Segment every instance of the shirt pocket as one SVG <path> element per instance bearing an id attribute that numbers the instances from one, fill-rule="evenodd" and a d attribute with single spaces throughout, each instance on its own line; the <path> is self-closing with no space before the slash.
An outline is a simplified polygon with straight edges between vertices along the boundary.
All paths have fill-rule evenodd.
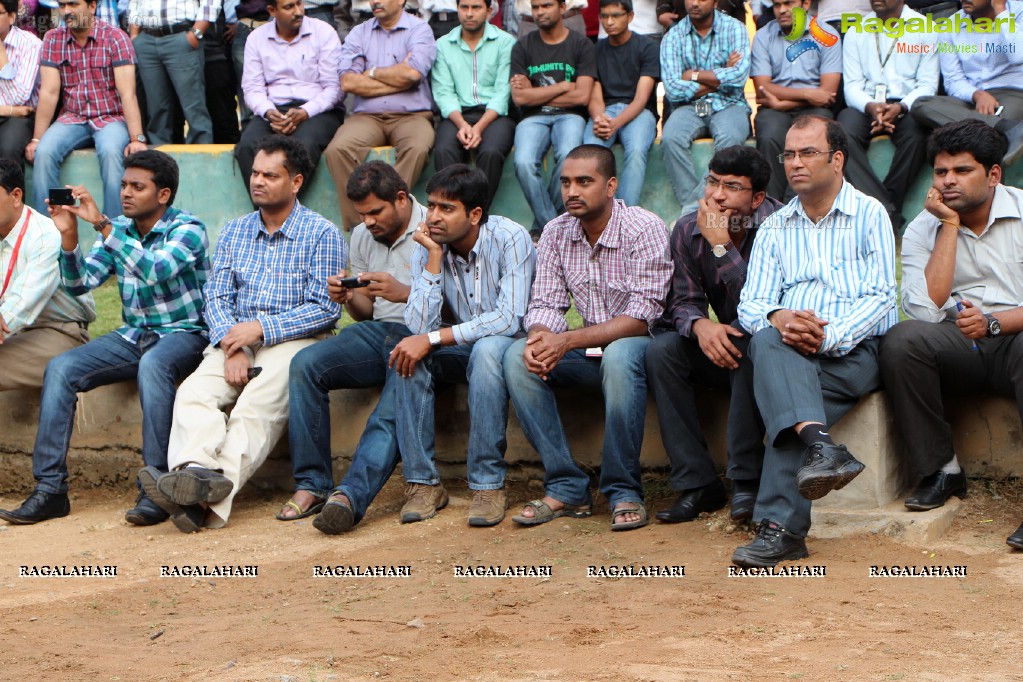
<path id="1" fill-rule="evenodd" d="M 608 312 L 612 317 L 622 314 L 626 308 L 632 295 L 633 288 L 628 281 L 624 280 L 615 279 L 608 281 L 605 290 L 605 296 Z"/>

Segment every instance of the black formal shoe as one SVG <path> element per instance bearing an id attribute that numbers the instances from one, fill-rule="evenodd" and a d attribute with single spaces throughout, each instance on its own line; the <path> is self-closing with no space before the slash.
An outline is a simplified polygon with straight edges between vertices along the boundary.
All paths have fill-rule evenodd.
<path id="1" fill-rule="evenodd" d="M 202 530 L 207 512 L 206 508 L 200 505 L 179 505 L 164 495 L 160 490 L 157 484 L 159 479 L 164 473 L 152 466 L 146 466 L 138 473 L 138 479 L 143 489 L 144 493 L 149 499 L 170 516 L 170 519 L 177 529 L 185 533 L 194 533 Z"/>
<path id="2" fill-rule="evenodd" d="M 788 531 L 781 526 L 765 518 L 757 527 L 756 536 L 752 543 L 737 548 L 733 554 L 732 563 L 738 566 L 746 568 L 753 567 L 773 567 L 782 561 L 791 561 L 805 558 L 809 555 L 804 538 Z"/>
<path id="3" fill-rule="evenodd" d="M 161 475 L 157 482 L 157 486 L 164 495 L 176 504 L 184 506 L 206 503 L 214 504 L 221 501 L 229 495 L 233 488 L 233 482 L 221 473 L 209 469 L 192 467 L 174 471 Z"/>
<path id="4" fill-rule="evenodd" d="M 158 524 L 168 519 L 169 513 L 154 502 L 144 492 L 140 492 L 136 500 L 135 506 L 124 514 L 127 522 L 137 526 L 149 526 Z"/>
<path id="5" fill-rule="evenodd" d="M 913 493 L 904 503 L 909 510 L 924 511 L 942 507 L 953 494 L 962 499 L 967 495 L 967 480 L 964 472 L 951 474 L 939 471 L 922 479 Z"/>
<path id="6" fill-rule="evenodd" d="M 759 480 L 734 480 L 732 483 L 732 495 L 730 511 L 730 518 L 735 521 L 747 521 L 752 519 L 759 487 Z"/>
<path id="7" fill-rule="evenodd" d="M 65 494 L 56 494 L 35 490 L 22 504 L 19 508 L 12 511 L 0 510 L 0 517 L 12 524 L 19 525 L 28 525 L 47 520 L 69 516 L 70 510 L 69 497 Z"/>
<path id="8" fill-rule="evenodd" d="M 724 507 L 727 502 L 727 493 L 721 481 L 717 480 L 703 487 L 686 490 L 680 493 L 673 505 L 666 510 L 657 512 L 655 516 L 657 520 L 666 523 L 673 523 L 688 522 L 697 518 L 700 513 L 715 511 Z"/>
<path id="9" fill-rule="evenodd" d="M 818 442 L 808 446 L 805 455 L 805 464 L 797 472 L 796 479 L 798 491 L 805 498 L 811 500 L 820 499 L 833 490 L 838 490 L 844 487 L 863 471 L 865 467 L 862 463 L 855 459 L 845 446 Z"/>
<path id="10" fill-rule="evenodd" d="M 1006 543 L 1013 548 L 1023 550 L 1023 525 L 1021 525 L 1014 533 L 1007 538 Z"/>

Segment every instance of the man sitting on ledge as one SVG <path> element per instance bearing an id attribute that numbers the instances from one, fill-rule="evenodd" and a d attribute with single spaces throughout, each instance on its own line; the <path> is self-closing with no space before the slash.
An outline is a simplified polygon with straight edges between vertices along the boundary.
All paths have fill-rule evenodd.
<path id="1" fill-rule="evenodd" d="M 142 457 L 148 468 L 158 472 L 165 471 L 173 405 L 177 384 L 197 367 L 206 343 L 202 291 L 209 270 L 207 229 L 197 218 L 172 206 L 178 184 L 178 167 L 171 157 L 159 151 L 144 151 L 126 157 L 121 191 L 123 216 L 111 220 L 101 213 L 85 187 L 71 188 L 79 206 L 50 206 L 50 213 L 61 235 L 60 267 L 64 290 L 73 295 L 83 296 L 116 275 L 125 326 L 55 358 L 47 365 L 41 398 L 40 421 L 33 452 L 34 493 L 15 511 L 0 511 L 0 517 L 14 524 L 28 524 L 69 515 L 67 453 L 74 425 L 78 393 L 117 382 L 137 380 L 142 411 Z M 141 491 L 134 508 L 126 513 L 127 522 L 137 525 L 150 525 L 164 521 L 168 515 Z M 84 258 L 78 244 L 78 218 L 92 224 L 99 234 L 91 251 Z"/>
<path id="2" fill-rule="evenodd" d="M 1003 185 L 1001 162 L 1007 146 L 1004 135 L 981 121 L 967 119 L 938 128 L 930 137 L 928 155 L 933 166 L 933 185 L 926 195 L 925 210 L 909 225 L 903 244 L 903 283 L 902 308 L 911 319 L 898 323 L 882 342 L 881 368 L 897 425 L 905 443 L 911 470 L 919 485 L 905 503 L 910 510 L 930 510 L 941 506 L 953 495 L 964 498 L 968 485 L 954 450 L 951 426 L 944 416 L 942 389 L 963 393 L 991 392 L 1015 398 L 1023 415 L 1023 313 L 1023 280 L 1021 276 L 1019 236 L 1023 230 L 1023 190 Z M 1023 550 L 1023 526 L 1007 540 L 1009 545 Z"/>

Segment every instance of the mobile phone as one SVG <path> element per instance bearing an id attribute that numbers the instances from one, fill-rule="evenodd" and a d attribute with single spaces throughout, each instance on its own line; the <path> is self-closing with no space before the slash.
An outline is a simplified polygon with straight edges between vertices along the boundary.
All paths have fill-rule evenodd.
<path id="1" fill-rule="evenodd" d="M 363 281 L 356 277 L 341 278 L 339 282 L 340 286 L 351 289 L 369 286 L 370 281 Z"/>
<path id="2" fill-rule="evenodd" d="M 49 191 L 49 205 L 66 205 L 71 206 L 75 205 L 75 200 L 71 189 L 65 188 L 51 188 Z"/>
<path id="3" fill-rule="evenodd" d="M 250 381 L 255 378 L 260 374 L 262 370 L 262 366 L 256 366 L 254 367 L 250 367 L 247 371 L 247 377 Z"/>
<path id="4" fill-rule="evenodd" d="M 1000 105 L 995 110 L 994 115 L 999 117 L 1002 113 L 1004 107 Z"/>

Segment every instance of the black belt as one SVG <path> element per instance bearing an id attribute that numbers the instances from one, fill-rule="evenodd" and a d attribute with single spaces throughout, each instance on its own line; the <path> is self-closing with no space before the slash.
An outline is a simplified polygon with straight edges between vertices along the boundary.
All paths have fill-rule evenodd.
<path id="1" fill-rule="evenodd" d="M 430 19 L 430 23 L 435 21 L 439 22 L 458 21 L 457 12 L 451 11 L 442 11 L 440 12 L 433 12 Z"/>
<path id="2" fill-rule="evenodd" d="M 365 21 L 374 17 L 372 11 L 360 10 L 356 14 L 360 20 Z M 404 11 L 409 14 L 418 17 L 420 16 L 419 10 L 406 8 Z"/>
<path id="3" fill-rule="evenodd" d="M 188 31 L 192 28 L 194 22 L 186 22 L 177 23 L 172 25 L 152 28 L 143 27 L 139 30 L 144 34 L 160 37 L 172 35 Z"/>

